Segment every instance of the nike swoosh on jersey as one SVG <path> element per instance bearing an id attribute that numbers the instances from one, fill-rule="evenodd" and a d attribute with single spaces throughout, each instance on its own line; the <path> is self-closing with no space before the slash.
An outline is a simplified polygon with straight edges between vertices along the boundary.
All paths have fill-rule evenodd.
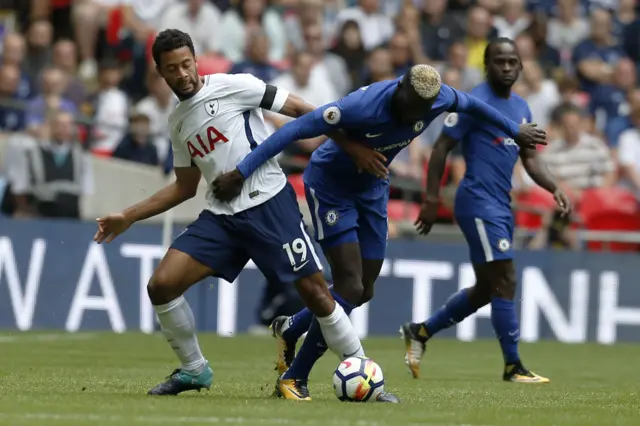
<path id="1" fill-rule="evenodd" d="M 367 132 L 366 137 L 370 138 L 374 138 L 378 137 L 382 135 L 382 133 L 378 134 L 372 134 L 368 133 Z"/>
<path id="2" fill-rule="evenodd" d="M 293 266 L 293 270 L 294 272 L 298 272 L 300 270 L 308 263 L 309 263 L 309 259 L 301 264 L 296 266 Z"/>

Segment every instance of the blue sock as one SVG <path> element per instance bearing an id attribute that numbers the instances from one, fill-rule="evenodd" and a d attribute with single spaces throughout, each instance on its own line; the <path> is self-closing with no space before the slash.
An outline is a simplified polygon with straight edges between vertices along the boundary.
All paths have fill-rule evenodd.
<path id="1" fill-rule="evenodd" d="M 450 297 L 447 302 L 432 315 L 428 320 L 423 323 L 427 332 L 427 337 L 431 337 L 442 330 L 450 327 L 463 320 L 477 311 L 477 308 L 473 307 L 470 301 L 467 293 L 468 289 L 462 289 Z"/>
<path id="2" fill-rule="evenodd" d="M 494 297 L 491 301 L 491 318 L 493 327 L 502 349 L 504 360 L 506 364 L 515 364 L 521 362 L 518 351 L 519 333 L 520 333 L 519 326 L 516 316 L 514 302 L 506 299 Z"/>
<path id="3" fill-rule="evenodd" d="M 288 341 L 296 341 L 306 332 L 310 329 L 311 324 L 313 317 L 313 315 L 309 309 L 305 308 L 289 318 L 289 324 L 287 329 L 282 334 L 283 338 Z M 331 293 L 334 298 L 343 308 L 348 316 L 353 308 L 350 304 L 346 303 L 338 294 L 333 291 L 333 285 L 329 287 Z"/>
<path id="4" fill-rule="evenodd" d="M 319 323 L 314 316 L 305 339 L 293 362 L 288 370 L 283 375 L 283 379 L 298 379 L 307 380 L 314 365 L 321 356 L 325 353 L 328 348 L 325 341 Z M 348 316 L 355 307 L 348 303 L 331 289 L 332 294 L 337 303 L 341 305 Z"/>

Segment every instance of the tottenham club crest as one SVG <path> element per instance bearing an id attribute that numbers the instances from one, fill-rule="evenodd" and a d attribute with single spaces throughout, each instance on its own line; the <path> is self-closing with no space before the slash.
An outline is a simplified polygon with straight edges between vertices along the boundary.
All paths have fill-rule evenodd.
<path id="1" fill-rule="evenodd" d="M 414 132 L 418 133 L 422 131 L 424 127 L 424 122 L 422 121 L 417 121 L 414 125 L 413 130 L 414 128 Z"/>
<path id="2" fill-rule="evenodd" d="M 219 107 L 219 103 L 217 99 L 213 99 L 215 100 L 210 100 L 204 103 L 204 107 L 208 115 L 212 117 L 218 112 Z"/>
<path id="3" fill-rule="evenodd" d="M 338 218 L 338 215 L 336 211 L 335 210 L 331 210 L 327 212 L 325 216 L 325 221 L 329 226 L 333 225 L 337 222 Z"/>
<path id="4" fill-rule="evenodd" d="M 337 124 L 340 120 L 341 118 L 341 114 L 340 109 L 334 106 L 327 108 L 323 113 L 323 119 L 329 124 L 333 125 Z"/>
<path id="5" fill-rule="evenodd" d="M 509 250 L 510 248 L 510 242 L 506 239 L 500 239 L 498 243 L 498 248 L 500 251 L 505 252 Z"/>

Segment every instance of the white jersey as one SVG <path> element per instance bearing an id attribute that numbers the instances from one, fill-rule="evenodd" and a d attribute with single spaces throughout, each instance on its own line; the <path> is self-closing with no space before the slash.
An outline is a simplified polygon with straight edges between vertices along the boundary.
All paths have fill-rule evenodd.
<path id="1" fill-rule="evenodd" d="M 212 193 L 211 183 L 220 175 L 233 170 L 256 146 L 264 141 L 269 135 L 265 125 L 261 107 L 277 113 L 281 110 L 288 96 L 288 92 L 268 85 L 250 74 L 213 74 L 204 77 L 204 86 L 191 98 L 181 102 L 171 114 L 169 120 L 174 161 L 174 167 L 189 167 L 195 164 L 201 171 L 209 186 L 206 196 L 209 205 L 208 209 L 215 214 L 232 215 L 263 203 L 278 194 L 286 184 L 286 178 L 276 159 L 272 158 L 259 168 L 245 180 L 241 194 L 230 202 L 223 202 L 215 198 Z"/>

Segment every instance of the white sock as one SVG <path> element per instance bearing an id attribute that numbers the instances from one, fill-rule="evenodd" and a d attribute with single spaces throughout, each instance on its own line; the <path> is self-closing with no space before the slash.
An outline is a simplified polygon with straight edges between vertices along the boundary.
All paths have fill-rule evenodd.
<path id="1" fill-rule="evenodd" d="M 340 305 L 336 303 L 334 311 L 329 316 L 321 318 L 317 317 L 319 323 L 324 337 L 328 347 L 343 360 L 349 357 L 356 356 L 364 356 L 364 352 L 359 338 L 349 318 Z"/>
<path id="2" fill-rule="evenodd" d="M 192 311 L 189 305 L 182 295 L 180 297 L 166 304 L 154 306 L 157 315 L 163 332 L 167 340 L 181 362 L 182 369 L 194 374 L 199 374 L 204 371 L 207 363 L 201 352 L 195 332 L 195 319 Z"/>

